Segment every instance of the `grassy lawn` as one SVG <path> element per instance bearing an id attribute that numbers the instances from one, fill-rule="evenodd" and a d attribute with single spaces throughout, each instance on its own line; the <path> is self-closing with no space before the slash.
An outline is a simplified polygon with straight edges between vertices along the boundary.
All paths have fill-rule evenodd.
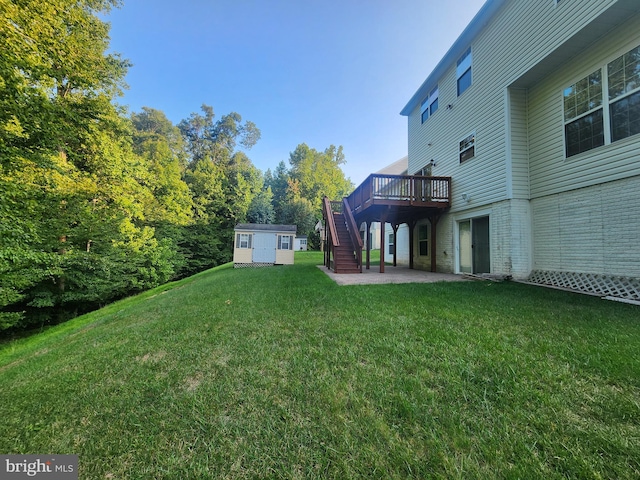
<path id="1" fill-rule="evenodd" d="M 321 253 L 297 252 L 296 265 L 262 269 L 217 268 L 191 279 L 128 299 L 30 338 L 4 344 L 0 353 L 0 453 L 78 453 L 81 479 L 294 478 L 636 478 L 640 477 L 640 308 L 569 293 L 511 283 L 471 282 L 337 287 L 315 265 L 323 262 Z"/>

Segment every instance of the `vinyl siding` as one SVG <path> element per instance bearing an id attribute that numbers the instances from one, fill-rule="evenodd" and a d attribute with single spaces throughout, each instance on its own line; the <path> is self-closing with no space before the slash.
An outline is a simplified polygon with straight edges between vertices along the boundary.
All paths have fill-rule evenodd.
<path id="1" fill-rule="evenodd" d="M 527 89 L 509 89 L 508 110 L 510 115 L 508 137 L 507 137 L 510 148 L 508 152 L 507 165 L 507 178 L 509 178 L 509 169 L 511 174 L 511 187 L 510 198 L 529 199 L 530 195 L 529 170 L 528 114 Z"/>
<path id="2" fill-rule="evenodd" d="M 401 224 L 397 231 L 397 236 L 395 240 L 396 256 L 396 261 L 397 265 L 409 265 L 409 228 L 407 224 Z M 393 255 L 389 253 L 389 235 L 393 233 L 393 229 L 391 224 L 386 224 L 385 231 L 385 262 L 393 262 Z M 417 248 L 417 242 L 414 244 L 414 248 Z"/>
<path id="3" fill-rule="evenodd" d="M 530 90 L 529 95 L 530 104 L 529 113 L 531 198 L 536 198 L 573 189 L 585 187 L 640 174 L 640 161 L 638 161 L 638 135 L 607 145 L 602 146 L 565 159 L 564 147 L 563 90 L 573 83 L 605 65 L 619 55 L 640 44 L 640 15 L 636 15 L 608 36 L 587 48 L 583 54 Z"/>
<path id="4" fill-rule="evenodd" d="M 294 250 L 276 250 L 276 257 L 275 264 L 282 265 L 289 265 L 294 264 Z"/>
<path id="5" fill-rule="evenodd" d="M 244 249 L 238 248 L 234 248 L 233 262 L 241 264 L 248 263 L 252 263 L 252 255 L 253 251 L 250 247 L 249 249 L 245 248 Z"/>
<path id="6" fill-rule="evenodd" d="M 556 6 L 552 1 L 538 2 L 518 0 L 506 2 L 472 42 L 472 86 L 457 98 L 455 60 L 441 77 L 425 87 L 432 88 L 437 82 L 439 86 L 439 111 L 421 125 L 419 103 L 408 117 L 408 134 L 409 173 L 414 173 L 434 158 L 437 164 L 433 171 L 434 175 L 452 176 L 453 180 L 453 212 L 510 198 L 512 193 L 522 198 L 528 187 L 523 177 L 525 164 L 521 161 L 512 185 L 507 176 L 507 153 L 506 88 L 612 4 L 614 0 L 590 0 L 563 2 Z M 458 141 L 474 130 L 476 134 L 476 156 L 461 165 L 458 159 Z M 461 193 L 467 193 L 472 199 L 471 205 L 461 201 Z M 446 109 L 449 103 L 453 109 Z"/>
<path id="7" fill-rule="evenodd" d="M 566 0 L 557 5 L 552 1 L 511 0 L 504 2 L 468 44 L 455 43 L 451 51 L 463 51 L 470 45 L 472 49 L 472 86 L 457 98 L 455 57 L 437 78 L 428 78 L 420 89 L 428 91 L 437 84 L 439 88 L 439 111 L 421 125 L 420 105 L 409 104 L 402 113 L 408 114 L 408 172 L 412 174 L 434 159 L 433 175 L 452 177 L 452 208 L 438 223 L 437 271 L 454 271 L 456 267 L 456 222 L 482 214 L 490 214 L 491 268 L 493 273 L 511 274 L 517 278 L 527 277 L 532 268 L 602 273 L 617 275 L 639 275 L 640 253 L 637 246 L 640 224 L 637 213 L 630 214 L 632 225 L 626 220 L 624 205 L 639 211 L 640 163 L 638 159 L 639 135 L 565 159 L 562 90 L 640 43 L 640 17 L 637 3 L 629 0 Z M 472 131 L 476 134 L 475 157 L 460 165 L 458 157 L 458 142 Z M 467 203 L 461 199 L 464 192 L 471 199 Z"/>

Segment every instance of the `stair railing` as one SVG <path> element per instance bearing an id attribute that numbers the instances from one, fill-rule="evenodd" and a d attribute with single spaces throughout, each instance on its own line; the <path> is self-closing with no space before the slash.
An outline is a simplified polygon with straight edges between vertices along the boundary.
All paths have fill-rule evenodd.
<path id="1" fill-rule="evenodd" d="M 363 244 L 358 227 L 352 212 L 347 197 L 343 198 L 343 214 L 346 221 L 346 225 L 350 235 L 353 246 L 355 250 L 354 252 L 356 257 L 357 263 L 361 273 L 362 273 L 362 254 Z"/>
<path id="2" fill-rule="evenodd" d="M 326 195 L 323 199 L 323 215 L 325 219 L 327 240 L 327 246 L 325 260 L 325 266 L 330 269 L 331 267 L 331 257 L 333 253 L 335 260 L 335 255 L 334 251 L 335 247 L 340 245 L 331 203 Z"/>

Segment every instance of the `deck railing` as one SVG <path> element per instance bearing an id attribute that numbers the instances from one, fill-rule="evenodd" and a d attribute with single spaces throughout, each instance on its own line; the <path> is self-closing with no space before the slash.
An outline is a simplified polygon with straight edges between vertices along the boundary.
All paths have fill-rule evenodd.
<path id="1" fill-rule="evenodd" d="M 435 177 L 400 175 L 372 174 L 347 197 L 351 211 L 356 214 L 374 204 L 392 204 L 418 206 L 431 206 L 439 204 L 448 205 L 451 201 L 451 177 Z"/>
<path id="2" fill-rule="evenodd" d="M 326 230 L 325 253 L 325 265 L 327 268 L 331 268 L 331 257 L 335 247 L 339 245 L 337 230 L 333 214 L 333 206 L 327 197 L 323 197 L 323 213 L 326 223 L 325 232 Z"/>
<path id="3" fill-rule="evenodd" d="M 352 244 L 354 248 L 354 252 L 357 263 L 362 273 L 362 255 L 363 243 L 361 238 L 359 229 L 346 198 L 343 198 L 343 212 L 347 228 L 349 232 Z"/>

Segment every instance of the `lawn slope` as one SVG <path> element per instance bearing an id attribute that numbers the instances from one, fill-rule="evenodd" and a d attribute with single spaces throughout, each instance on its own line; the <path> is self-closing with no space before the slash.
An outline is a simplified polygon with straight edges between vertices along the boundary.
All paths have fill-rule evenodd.
<path id="1" fill-rule="evenodd" d="M 28 339 L 3 345 L 0 357 L 0 453 L 74 453 L 80 455 L 80 479 L 184 478 L 638 478 L 640 467 L 640 308 L 521 284 L 476 282 L 336 287 L 315 265 L 322 262 L 321 253 L 296 253 L 296 265 L 261 269 L 221 268 L 118 303 Z"/>

